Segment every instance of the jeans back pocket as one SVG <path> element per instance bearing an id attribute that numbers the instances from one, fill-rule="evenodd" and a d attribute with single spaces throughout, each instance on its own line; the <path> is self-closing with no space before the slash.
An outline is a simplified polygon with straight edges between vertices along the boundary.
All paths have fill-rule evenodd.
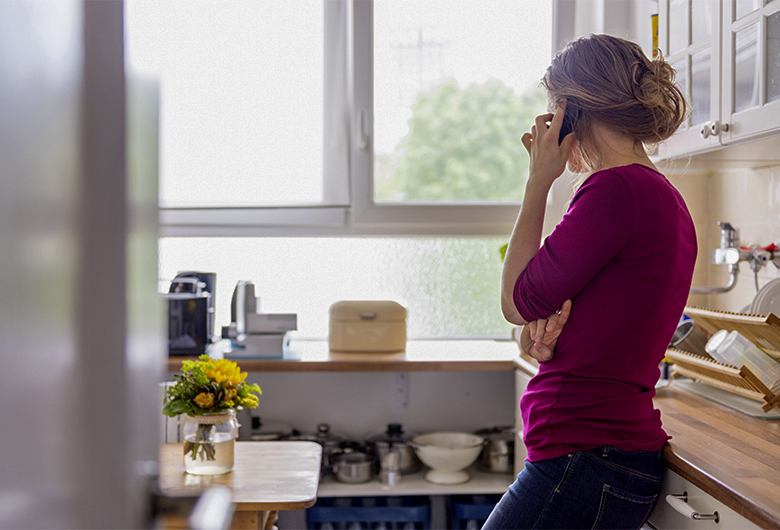
<path id="1" fill-rule="evenodd" d="M 656 503 L 657 495 L 647 496 L 636 495 L 607 484 L 603 486 L 599 510 L 592 530 L 639 529 L 648 519 Z"/>

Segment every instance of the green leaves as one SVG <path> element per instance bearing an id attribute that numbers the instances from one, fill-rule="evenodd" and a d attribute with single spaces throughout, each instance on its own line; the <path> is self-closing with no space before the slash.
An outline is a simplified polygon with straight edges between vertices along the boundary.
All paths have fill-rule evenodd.
<path id="1" fill-rule="evenodd" d="M 543 91 L 539 87 L 519 96 L 510 88 L 497 81 L 461 88 L 451 79 L 429 92 L 420 94 L 413 110 L 414 114 L 409 121 L 409 133 L 399 146 L 398 152 L 403 157 L 395 164 L 387 157 L 376 160 L 381 173 L 386 174 L 393 165 L 392 178 L 377 182 L 377 199 L 392 200 L 522 200 L 529 160 L 521 141 L 522 134 L 530 129 L 536 115 L 545 112 L 546 103 Z"/>
<path id="2" fill-rule="evenodd" d="M 261 394 L 261 388 L 256 384 L 239 383 L 232 391 L 226 382 L 219 383 L 207 376 L 204 371 L 204 365 L 198 362 L 185 360 L 182 364 L 182 373 L 174 375 L 173 379 L 175 384 L 166 390 L 166 400 L 162 409 L 163 414 L 172 417 L 182 414 L 193 416 L 214 412 L 220 412 L 232 408 L 238 410 L 242 408 L 231 396 L 237 396 L 245 399 L 251 393 Z M 201 408 L 194 400 L 200 393 L 213 394 L 214 398 L 214 406 L 208 409 Z M 200 361 L 209 362 L 208 356 L 202 356 Z M 253 399 L 255 407 L 258 400 Z M 200 401 L 200 405 L 204 405 L 204 401 Z"/>

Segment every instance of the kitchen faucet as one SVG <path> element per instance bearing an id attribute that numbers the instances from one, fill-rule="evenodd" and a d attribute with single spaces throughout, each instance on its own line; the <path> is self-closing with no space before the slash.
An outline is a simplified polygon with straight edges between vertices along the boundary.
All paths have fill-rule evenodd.
<path id="1" fill-rule="evenodd" d="M 724 287 L 691 287 L 690 294 L 718 294 L 730 291 L 736 286 L 739 270 L 739 262 L 746 261 L 750 264 L 751 269 L 754 273 L 756 287 L 758 291 L 758 272 L 770 260 L 776 267 L 780 268 L 780 248 L 773 243 L 765 247 L 759 247 L 755 245 L 751 247 L 741 247 L 738 232 L 729 222 L 717 222 L 721 229 L 720 247 L 712 251 L 712 264 L 729 265 L 729 282 Z"/>

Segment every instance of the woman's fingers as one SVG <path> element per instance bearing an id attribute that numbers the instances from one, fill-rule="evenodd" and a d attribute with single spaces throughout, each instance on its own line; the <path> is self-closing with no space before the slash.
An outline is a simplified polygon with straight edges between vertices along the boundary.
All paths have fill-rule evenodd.
<path id="1" fill-rule="evenodd" d="M 550 124 L 549 129 L 551 134 L 553 134 L 557 142 L 563 122 L 566 106 L 566 100 L 564 99 L 559 105 L 554 114 L 548 116 L 551 116 L 549 120 Z"/>
<path id="2" fill-rule="evenodd" d="M 531 133 L 526 132 L 522 135 L 521 140 L 526 150 L 530 153 L 531 149 L 531 143 L 532 137 Z"/>
<path id="3" fill-rule="evenodd" d="M 532 336 L 535 342 L 540 342 L 544 339 L 546 326 L 547 324 L 547 319 L 540 319 L 534 322 L 536 328 L 532 330 Z"/>
<path id="4" fill-rule="evenodd" d="M 562 328 L 568 319 L 571 312 L 572 304 L 570 299 L 564 302 L 560 311 L 558 314 L 558 320 L 557 325 Z"/>
<path id="5" fill-rule="evenodd" d="M 540 361 L 547 361 L 551 359 L 553 355 L 552 349 L 546 345 L 542 343 L 537 343 L 534 348 L 534 353 L 533 357 Z"/>

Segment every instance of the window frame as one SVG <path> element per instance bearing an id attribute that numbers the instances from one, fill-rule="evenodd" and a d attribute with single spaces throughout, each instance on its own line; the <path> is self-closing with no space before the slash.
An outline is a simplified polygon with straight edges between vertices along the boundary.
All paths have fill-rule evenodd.
<path id="1" fill-rule="evenodd" d="M 424 236 L 509 236 L 522 203 L 518 201 L 502 201 L 378 203 L 374 201 L 374 155 L 372 145 L 374 127 L 373 108 L 373 0 L 325 0 L 325 106 L 331 110 L 324 117 L 325 130 L 344 130 L 345 141 L 324 135 L 325 153 L 323 182 L 325 195 L 323 204 L 307 205 L 211 208 L 207 207 L 160 207 L 160 229 L 162 237 L 211 236 L 239 237 L 248 236 L 358 236 L 369 235 Z M 336 200 L 328 204 L 328 190 L 336 190 Z M 338 200 L 345 185 L 349 201 Z M 553 11 L 553 36 L 559 14 Z M 348 160 L 348 166 L 339 161 Z"/>

